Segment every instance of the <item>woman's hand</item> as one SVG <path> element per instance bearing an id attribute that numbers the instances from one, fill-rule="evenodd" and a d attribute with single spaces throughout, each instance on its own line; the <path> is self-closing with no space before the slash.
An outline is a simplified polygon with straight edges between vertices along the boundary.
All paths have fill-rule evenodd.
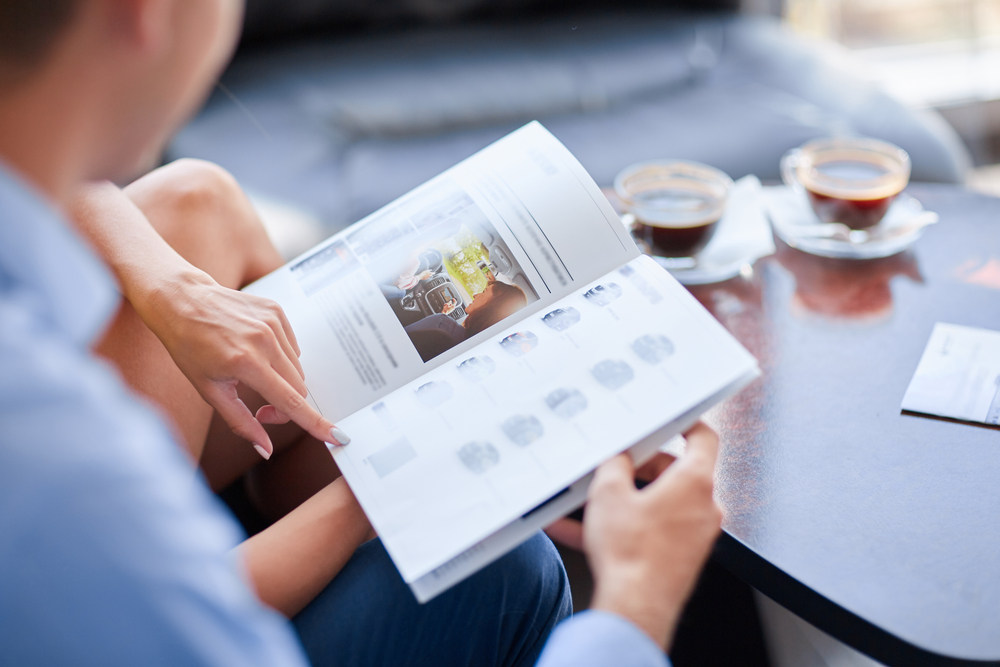
<path id="1" fill-rule="evenodd" d="M 113 183 L 94 183 L 80 189 L 71 208 L 72 218 L 117 276 L 124 295 L 146 325 L 164 345 L 173 360 L 205 400 L 218 412 L 235 433 L 251 442 L 265 459 L 274 451 L 263 424 L 293 421 L 321 441 L 347 444 L 349 438 L 310 406 L 298 356 L 300 352 L 288 321 L 276 302 L 225 287 L 181 256 L 154 229 L 138 206 Z M 259 393 L 268 403 L 253 414 L 236 393 L 240 382 Z"/>
<path id="2" fill-rule="evenodd" d="M 446 315 L 452 312 L 456 308 L 458 304 L 456 299 L 452 298 L 443 304 L 442 308 L 440 312 Z"/>
<path id="3" fill-rule="evenodd" d="M 189 271 L 159 282 L 139 304 L 132 303 L 142 319 L 163 343 L 176 364 L 207 402 L 214 407 L 235 433 L 251 442 L 264 459 L 274 450 L 263 424 L 293 421 L 321 441 L 345 444 L 349 439 L 307 403 L 304 374 L 298 358 L 300 351 L 289 322 L 278 304 L 268 299 L 221 286 L 205 273 L 192 267 Z M 269 402 L 253 414 L 237 394 L 237 385 L 242 382 Z"/>

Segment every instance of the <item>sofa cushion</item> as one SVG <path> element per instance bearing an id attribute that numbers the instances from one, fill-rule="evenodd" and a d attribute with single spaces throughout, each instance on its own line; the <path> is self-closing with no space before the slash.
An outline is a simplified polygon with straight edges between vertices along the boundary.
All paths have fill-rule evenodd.
<path id="1" fill-rule="evenodd" d="M 523 19 L 538 15 L 616 8 L 694 9 L 701 11 L 735 10 L 740 6 L 738 0 L 592 0 L 302 0 L 247 0 L 244 27 L 244 47 L 257 41 L 304 31 L 310 32 L 353 29 L 360 25 L 393 24 L 404 22 L 452 22 L 469 17 L 494 19 L 505 17 Z"/>
<path id="2" fill-rule="evenodd" d="M 968 158 L 953 132 L 935 115 L 911 111 L 854 73 L 844 55 L 797 38 L 767 18 L 630 11 L 551 17 L 546 20 L 439 24 L 304 40 L 240 54 L 223 79 L 224 86 L 173 142 L 168 157 L 202 157 L 222 164 L 253 192 L 308 210 L 331 232 L 352 223 L 524 123 L 539 119 L 572 151 L 600 184 L 610 184 L 616 172 L 632 162 L 653 158 L 688 158 L 717 166 L 736 178 L 752 172 L 764 180 L 778 180 L 780 155 L 808 139 L 831 134 L 869 135 L 897 143 L 912 153 L 914 180 L 956 182 L 962 178 Z"/>

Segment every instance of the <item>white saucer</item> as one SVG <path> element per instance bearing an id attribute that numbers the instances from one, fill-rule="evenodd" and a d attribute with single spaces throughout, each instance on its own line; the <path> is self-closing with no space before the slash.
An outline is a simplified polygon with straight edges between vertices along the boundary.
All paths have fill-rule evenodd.
<path id="1" fill-rule="evenodd" d="M 753 176 L 746 176 L 736 182 L 730 194 L 726 210 L 711 241 L 690 265 L 678 266 L 675 261 L 650 255 L 681 283 L 687 285 L 697 285 L 722 282 L 748 271 L 756 260 L 774 252 L 774 245 L 760 198 L 761 188 L 759 180 Z M 637 240 L 639 247 L 644 250 L 644 244 Z"/>
<path id="2" fill-rule="evenodd" d="M 884 220 L 869 230 L 873 236 L 860 241 L 853 241 L 842 237 L 832 238 L 816 234 L 821 227 L 803 193 L 784 186 L 764 188 L 764 197 L 774 233 L 790 246 L 811 254 L 832 258 L 871 259 L 894 255 L 910 247 L 923 233 L 925 226 L 937 220 L 935 215 L 925 210 L 920 202 L 906 193 L 900 194 L 891 205 Z M 924 222 L 918 223 L 918 217 Z"/>
<path id="3" fill-rule="evenodd" d="M 652 255 L 653 259 L 670 273 L 680 283 L 686 285 L 700 285 L 721 282 L 732 278 L 749 269 L 756 258 L 751 257 L 739 258 L 735 260 L 721 263 L 707 262 L 703 259 L 690 266 L 679 267 L 668 259 Z"/>

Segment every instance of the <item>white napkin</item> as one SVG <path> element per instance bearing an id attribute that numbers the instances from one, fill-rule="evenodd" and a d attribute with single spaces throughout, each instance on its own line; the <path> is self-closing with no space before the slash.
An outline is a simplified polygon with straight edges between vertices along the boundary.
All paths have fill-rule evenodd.
<path id="1" fill-rule="evenodd" d="M 769 222 L 765 214 L 761 193 L 761 184 L 756 176 L 749 175 L 737 180 L 730 193 L 725 212 L 711 241 L 698 256 L 696 267 L 671 272 L 684 284 L 701 284 L 721 281 L 733 277 L 752 265 L 757 259 L 774 253 L 775 247 Z"/>

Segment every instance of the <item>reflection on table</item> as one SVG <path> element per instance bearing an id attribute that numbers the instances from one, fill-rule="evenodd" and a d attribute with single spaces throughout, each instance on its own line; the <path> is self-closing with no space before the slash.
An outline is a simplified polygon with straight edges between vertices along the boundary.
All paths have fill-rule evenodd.
<path id="1" fill-rule="evenodd" d="M 952 187 L 915 185 L 908 191 L 942 216 L 911 249 L 891 257 L 861 261 L 816 257 L 777 242 L 777 253 L 757 262 L 750 276 L 689 289 L 759 359 L 764 375 L 745 391 L 705 416 L 723 437 L 717 493 L 727 515 L 717 557 L 744 580 L 801 617 L 852 646 L 890 664 L 981 664 L 1000 660 L 1000 476 L 1000 431 L 992 427 L 901 413 L 900 403 L 935 321 L 1000 330 L 1000 201 Z"/>

